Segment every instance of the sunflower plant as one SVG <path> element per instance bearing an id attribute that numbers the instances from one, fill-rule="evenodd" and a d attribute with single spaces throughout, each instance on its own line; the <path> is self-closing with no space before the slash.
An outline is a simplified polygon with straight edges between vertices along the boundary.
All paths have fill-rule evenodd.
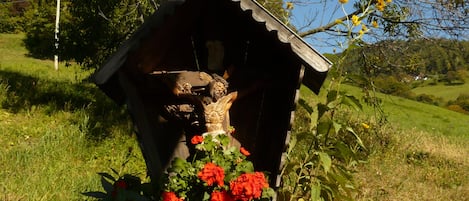
<path id="1" fill-rule="evenodd" d="M 196 151 L 195 154 L 187 159 L 175 158 L 163 178 L 163 188 L 161 200 L 166 201 L 198 200 L 217 201 L 235 201 L 264 200 L 271 200 L 275 194 L 274 190 L 269 187 L 267 176 L 262 172 L 258 172 L 254 171 L 253 163 L 246 159 L 251 153 L 242 147 L 230 146 L 230 138 L 224 133 L 215 135 L 207 134 L 193 136 L 190 143 L 195 144 Z"/>

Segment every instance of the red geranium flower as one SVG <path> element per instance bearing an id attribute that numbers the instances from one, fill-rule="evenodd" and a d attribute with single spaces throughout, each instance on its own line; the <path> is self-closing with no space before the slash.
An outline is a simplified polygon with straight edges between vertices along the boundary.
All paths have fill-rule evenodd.
<path id="1" fill-rule="evenodd" d="M 114 183 L 114 188 L 112 192 L 111 191 L 111 196 L 114 197 L 116 197 L 118 192 L 119 191 L 123 189 L 126 189 L 127 187 L 127 183 L 123 180 L 119 180 Z"/>
<path id="2" fill-rule="evenodd" d="M 173 192 L 163 192 L 162 195 L 163 201 L 183 201 L 183 199 L 177 197 L 177 195 Z"/>
<path id="3" fill-rule="evenodd" d="M 202 143 L 204 138 L 202 138 L 204 137 L 200 135 L 196 135 L 192 137 L 191 142 L 193 144 L 198 144 Z"/>
<path id="4" fill-rule="evenodd" d="M 214 191 L 213 193 L 212 191 L 211 197 L 211 201 L 234 201 L 234 200 L 230 194 L 228 192 L 224 191 Z"/>
<path id="5" fill-rule="evenodd" d="M 117 189 L 126 189 L 127 187 L 127 185 L 125 181 L 123 180 L 119 180 L 114 183 L 114 188 Z"/>
<path id="6" fill-rule="evenodd" d="M 269 186 L 262 172 L 257 172 L 253 173 L 246 173 L 241 175 L 235 180 L 231 182 L 230 183 L 230 187 L 232 195 L 235 200 L 248 201 L 254 199 L 260 198 L 262 194 L 262 189 L 264 188 L 268 188 Z"/>
<path id="7" fill-rule="evenodd" d="M 202 170 L 198 173 L 198 177 L 202 180 L 206 182 L 207 182 L 208 186 L 212 186 L 215 183 L 217 183 L 219 187 L 224 185 L 224 169 L 220 167 L 213 163 L 208 163 L 206 164 L 205 164 Z"/>
<path id="8" fill-rule="evenodd" d="M 248 156 L 250 155 L 250 152 L 245 149 L 244 147 L 240 147 L 240 151 L 243 155 Z"/>

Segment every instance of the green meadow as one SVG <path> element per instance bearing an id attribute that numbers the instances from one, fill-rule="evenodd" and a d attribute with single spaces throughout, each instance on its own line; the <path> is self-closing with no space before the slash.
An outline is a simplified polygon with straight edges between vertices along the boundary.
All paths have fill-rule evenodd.
<path id="1" fill-rule="evenodd" d="M 117 105 L 108 98 L 87 79 L 91 72 L 82 70 L 78 65 L 73 64 L 67 67 L 61 62 L 58 72 L 53 69 L 53 61 L 30 58 L 22 43 L 23 35 L 0 34 L 0 200 L 85 200 L 90 198 L 81 194 L 90 191 L 102 191 L 99 172 L 111 172 L 112 167 L 118 174 L 131 173 L 145 179 L 145 164 L 132 131 L 132 124 L 123 106 Z M 358 184 L 359 193 L 355 196 L 357 200 L 469 200 L 469 116 L 440 107 L 382 94 L 377 94 L 388 123 L 378 127 L 375 109 L 364 104 L 363 111 L 353 113 L 353 119 L 376 127 L 377 133 L 362 137 L 369 147 L 373 147 L 367 161 L 356 166 L 355 179 Z M 419 93 L 432 94 L 444 97 L 464 91 L 468 86 L 462 85 L 458 88 L 438 88 L 427 86 L 421 88 Z M 306 100 L 313 103 L 317 101 L 318 96 L 302 86 L 300 95 Z M 343 84 L 340 89 L 361 99 L 362 94 L 360 89 Z M 301 112 L 297 112 L 300 119 Z"/>
<path id="2" fill-rule="evenodd" d="M 469 94 L 469 82 L 465 82 L 467 83 L 456 85 L 445 85 L 441 84 L 437 85 L 429 85 L 412 89 L 412 93 L 413 92 L 418 95 L 419 94 L 430 94 L 435 96 L 436 97 L 440 98 L 445 101 L 454 100 L 461 94 Z"/>

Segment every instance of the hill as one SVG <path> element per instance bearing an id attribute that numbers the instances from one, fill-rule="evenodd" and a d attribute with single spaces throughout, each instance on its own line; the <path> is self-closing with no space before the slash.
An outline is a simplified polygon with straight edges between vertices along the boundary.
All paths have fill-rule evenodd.
<path id="1" fill-rule="evenodd" d="M 363 114 L 353 114 L 361 122 L 378 127 L 374 131 L 360 134 L 366 145 L 373 150 L 366 162 L 358 167 L 355 174 L 356 179 L 359 184 L 360 193 L 356 196 L 358 200 L 467 200 L 469 193 L 469 184 L 465 181 L 469 181 L 469 116 L 440 107 L 386 94 L 376 93 L 377 97 L 382 100 L 381 105 L 388 122 L 383 126 L 376 126 L 375 109 L 363 103 Z M 343 84 L 341 90 L 357 97 L 362 98 L 361 88 Z M 318 97 L 303 86 L 301 96 L 311 101 L 315 101 Z"/>
<path id="2" fill-rule="evenodd" d="M 118 174 L 131 173 L 145 178 L 145 165 L 137 144 L 132 134 L 132 126 L 124 108 L 115 105 L 91 83 L 87 82 L 86 78 L 90 72 L 82 70 L 76 65 L 54 71 L 52 61 L 29 58 L 25 49 L 21 43 L 22 35 L 0 34 L 0 145 L 0 191 L 1 199 L 8 200 L 85 200 L 81 192 L 102 190 L 98 172 L 110 172 L 113 167 Z M 376 127 L 376 132 L 360 134 L 366 142 L 381 143 L 366 145 L 375 148 L 366 162 L 357 166 L 355 176 L 361 192 L 356 196 L 357 200 L 467 200 L 469 194 L 469 153 L 469 116 L 454 112 L 438 107 L 384 94 L 378 94 L 389 123 L 379 127 L 375 122 L 373 107 L 365 106 L 363 112 L 351 114 L 353 118 Z M 310 103 L 318 102 L 318 97 L 306 88 L 302 86 L 300 95 Z M 360 98 L 362 94 L 359 88 L 342 84 L 342 90 Z M 296 119 L 302 118 L 300 110 Z"/>

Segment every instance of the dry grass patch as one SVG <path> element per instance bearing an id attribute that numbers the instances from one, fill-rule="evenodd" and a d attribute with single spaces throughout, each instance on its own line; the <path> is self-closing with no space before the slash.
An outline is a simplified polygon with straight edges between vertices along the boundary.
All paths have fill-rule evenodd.
<path id="1" fill-rule="evenodd" d="M 454 200 L 460 201 L 469 200 L 469 144 L 466 139 L 460 141 L 456 144 L 448 141 L 444 136 L 434 136 L 427 133 L 414 131 L 406 131 L 394 134 L 393 145 L 387 149 L 380 153 L 375 153 L 370 156 L 369 163 L 363 166 L 357 174 L 357 179 L 360 184 L 361 192 L 357 200 Z"/>

